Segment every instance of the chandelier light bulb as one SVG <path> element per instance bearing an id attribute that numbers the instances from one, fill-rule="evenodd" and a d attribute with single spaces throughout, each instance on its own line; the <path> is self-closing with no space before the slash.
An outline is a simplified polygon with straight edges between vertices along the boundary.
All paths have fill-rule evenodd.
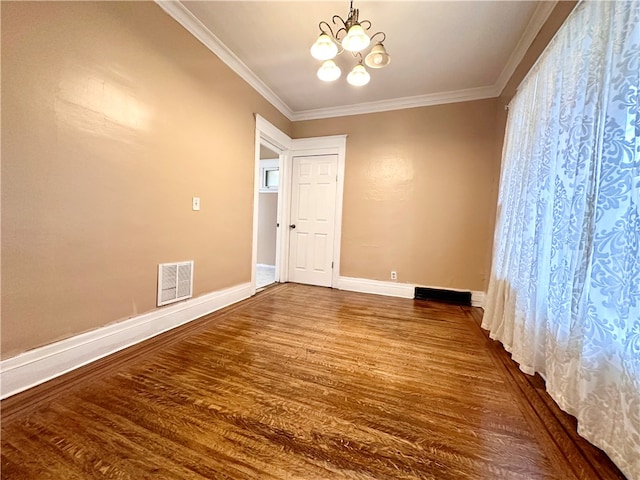
<path id="1" fill-rule="evenodd" d="M 370 80 L 370 75 L 365 66 L 375 69 L 383 68 L 390 63 L 390 57 L 383 44 L 386 40 L 386 34 L 382 31 L 377 31 L 370 36 L 366 33 L 372 29 L 372 24 L 370 20 L 359 20 L 359 9 L 353 7 L 354 0 L 351 0 L 348 15 L 345 19 L 338 15 L 332 15 L 331 20 L 332 25 L 326 21 L 319 21 L 318 26 L 320 31 L 317 39 L 310 49 L 311 56 L 323 63 L 317 71 L 318 79 L 327 82 L 333 82 L 341 76 L 341 71 L 334 61 L 336 57 L 347 51 L 353 54 L 356 64 L 347 76 L 347 82 L 351 85 L 359 87 L 368 84 Z"/>
<path id="2" fill-rule="evenodd" d="M 350 27 L 346 35 L 342 40 L 341 43 L 344 49 L 348 51 L 354 52 L 358 52 L 368 47 L 370 40 L 364 29 L 360 24 L 356 23 Z"/>
<path id="3" fill-rule="evenodd" d="M 340 77 L 341 73 L 340 69 L 333 60 L 325 60 L 317 72 L 317 75 L 320 80 L 327 82 L 335 81 Z"/>
<path id="4" fill-rule="evenodd" d="M 386 51 L 382 43 L 377 43 L 372 49 L 370 53 L 366 56 L 365 60 L 365 64 L 371 68 L 382 68 L 386 66 L 390 63 L 390 57 Z"/>
<path id="5" fill-rule="evenodd" d="M 364 66 L 360 63 L 354 67 L 347 77 L 348 83 L 354 86 L 363 86 L 369 83 L 370 79 L 370 74 L 366 70 Z"/>
<path id="6" fill-rule="evenodd" d="M 325 60 L 333 59 L 337 55 L 338 51 L 338 47 L 327 34 L 323 33 L 318 38 L 312 46 L 310 50 L 311 54 L 315 59 L 324 61 Z"/>

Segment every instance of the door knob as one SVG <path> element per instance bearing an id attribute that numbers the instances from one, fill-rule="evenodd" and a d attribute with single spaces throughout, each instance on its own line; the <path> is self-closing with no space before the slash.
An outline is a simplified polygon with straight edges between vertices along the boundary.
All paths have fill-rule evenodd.
<path id="1" fill-rule="evenodd" d="M 290 224 L 289 227 L 291 229 L 295 229 L 296 227 L 296 225 L 294 224 Z"/>

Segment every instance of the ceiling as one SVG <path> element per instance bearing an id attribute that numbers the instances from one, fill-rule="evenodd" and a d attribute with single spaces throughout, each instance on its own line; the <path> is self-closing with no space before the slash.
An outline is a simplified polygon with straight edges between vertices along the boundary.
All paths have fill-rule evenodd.
<path id="1" fill-rule="evenodd" d="M 318 24 L 322 19 L 330 23 L 333 15 L 348 16 L 349 2 L 301 1 L 190 1 L 157 3 L 201 41 L 291 120 L 319 118 L 493 97 L 498 96 L 556 2 L 512 1 L 356 1 L 353 6 L 360 9 L 360 20 L 367 19 L 372 22 L 371 32 L 383 31 L 388 35 L 384 45 L 393 59 L 388 67 L 377 70 L 369 69 L 372 81 L 364 87 L 353 87 L 346 82 L 346 75 L 355 64 L 355 59 L 346 51 L 335 60 L 344 73 L 337 81 L 330 83 L 321 82 L 315 74 L 321 62 L 311 57 L 309 49 L 319 34 Z"/>

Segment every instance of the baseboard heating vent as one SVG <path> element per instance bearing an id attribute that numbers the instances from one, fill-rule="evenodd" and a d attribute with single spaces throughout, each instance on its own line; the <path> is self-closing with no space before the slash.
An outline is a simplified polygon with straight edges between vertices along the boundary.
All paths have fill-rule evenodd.
<path id="1" fill-rule="evenodd" d="M 471 292 L 464 292 L 441 289 L 428 288 L 424 287 L 415 287 L 415 299 L 424 300 L 428 300 L 459 305 L 470 306 L 472 305 L 471 300 L 472 295 Z"/>
<path id="2" fill-rule="evenodd" d="M 159 264 L 158 271 L 158 294 L 157 305 L 160 306 L 193 297 L 193 261 L 187 261 L 185 262 Z"/>

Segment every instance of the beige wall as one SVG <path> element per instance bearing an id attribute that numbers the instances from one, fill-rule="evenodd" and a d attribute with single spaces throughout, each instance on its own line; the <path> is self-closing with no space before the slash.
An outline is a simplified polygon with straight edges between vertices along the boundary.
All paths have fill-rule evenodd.
<path id="1" fill-rule="evenodd" d="M 558 2 L 499 97 L 495 99 L 412 109 L 391 112 L 293 123 L 294 138 L 348 133 L 343 220 L 341 275 L 388 281 L 391 269 L 398 271 L 398 282 L 485 291 L 490 273 L 496 203 L 499 184 L 502 145 L 507 114 L 504 107 L 514 95 L 517 87 L 577 3 L 573 0 Z"/>
<path id="2" fill-rule="evenodd" d="M 36 3 L 2 2 L 2 358 L 8 356 L 148 311 L 155 308 L 158 263 L 195 259 L 195 296 L 250 280 L 251 263 L 255 111 L 289 134 L 292 124 L 155 4 L 150 2 L 40 2 Z M 201 196 L 202 211 L 191 212 L 191 196 Z"/>
<path id="3" fill-rule="evenodd" d="M 499 99 L 470 102 L 292 124 L 156 5 L 149 2 L 72 2 L 2 3 L 2 358 L 148 311 L 155 307 L 157 263 L 195 259 L 195 296 L 250 280 L 254 150 L 254 113 L 258 113 L 294 138 L 348 133 L 341 275 L 387 280 L 391 269 L 397 270 L 400 282 L 484 291 L 488 275 L 504 122 L 504 104 L 574 5 L 573 1 L 559 3 Z M 201 196 L 202 211 L 191 212 L 191 196 Z"/>
<path id="4" fill-rule="evenodd" d="M 275 265 L 276 254 L 277 218 L 277 209 L 278 193 L 259 193 L 259 208 L 258 231 L 257 260 L 257 264 L 271 265 Z"/>
<path id="5" fill-rule="evenodd" d="M 495 140 L 497 99 L 484 100 L 380 113 L 293 123 L 294 138 L 344 133 L 348 134 L 346 157 L 341 260 L 341 275 L 378 280 L 390 280 L 390 270 L 398 271 L 398 281 L 430 286 L 484 290 L 489 272 L 487 268 L 493 225 L 488 222 L 495 204 L 491 202 L 490 185 L 499 173 L 499 157 Z"/>

